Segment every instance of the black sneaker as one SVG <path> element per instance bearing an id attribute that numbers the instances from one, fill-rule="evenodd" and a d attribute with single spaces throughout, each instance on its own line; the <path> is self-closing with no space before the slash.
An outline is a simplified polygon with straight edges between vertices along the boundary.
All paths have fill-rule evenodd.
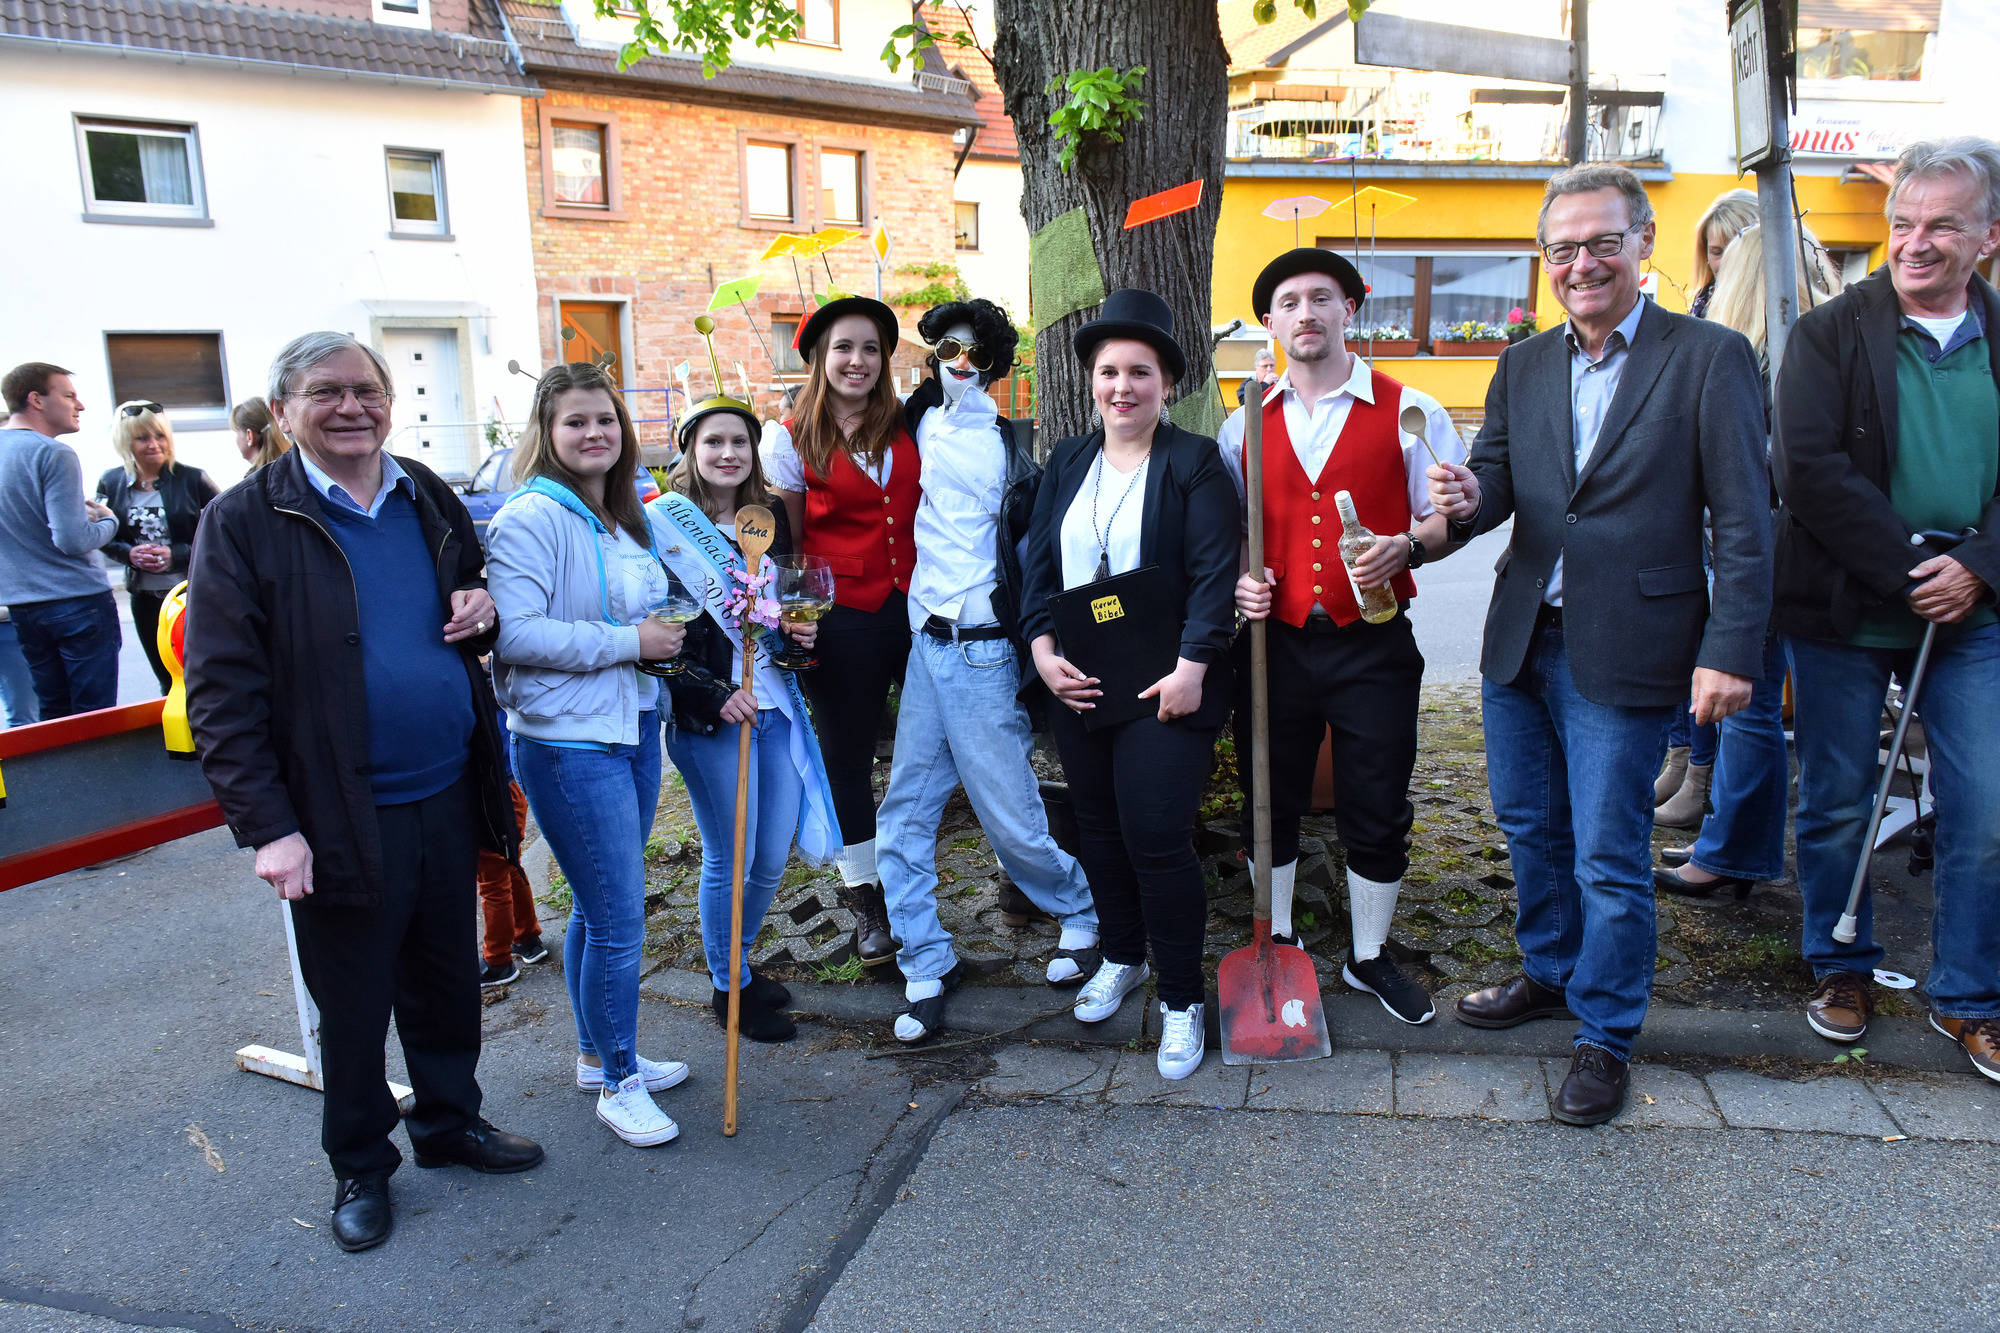
<path id="1" fill-rule="evenodd" d="M 482 990 L 496 988 L 507 984 L 517 979 L 520 975 L 518 967 L 511 960 L 501 965 L 483 964 L 480 973 L 480 986 Z"/>
<path id="2" fill-rule="evenodd" d="M 1372 960 L 1357 961 L 1350 950 L 1343 964 L 1342 978 L 1350 987 L 1375 995 L 1389 1013 L 1405 1023 L 1419 1025 L 1430 1021 L 1436 1013 L 1432 997 L 1421 984 L 1403 972 L 1385 950 Z"/>
<path id="3" fill-rule="evenodd" d="M 546 962 L 551 954 L 538 934 L 517 943 L 513 946 L 513 954 L 520 964 L 534 965 Z"/>

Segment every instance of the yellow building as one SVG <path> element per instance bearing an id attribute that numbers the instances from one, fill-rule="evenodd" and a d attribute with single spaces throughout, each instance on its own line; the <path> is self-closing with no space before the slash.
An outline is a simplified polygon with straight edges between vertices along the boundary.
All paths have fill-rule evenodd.
<path id="1" fill-rule="evenodd" d="M 1385 373 L 1433 394 L 1467 425 L 1478 421 L 1498 348 L 1439 343 L 1434 337 L 1467 320 L 1499 325 L 1515 307 L 1537 312 L 1543 330 L 1564 317 L 1548 287 L 1534 237 L 1544 183 L 1567 160 L 1565 93 L 1545 85 L 1358 65 L 1344 5 L 1324 6 L 1315 20 L 1282 3 L 1277 23 L 1255 25 L 1249 0 L 1223 0 L 1220 19 L 1232 55 L 1229 157 L 1217 237 L 1213 298 L 1216 327 L 1245 322 L 1216 352 L 1227 403 L 1265 337 L 1250 308 L 1250 284 L 1265 261 L 1295 244 L 1329 246 L 1356 259 L 1372 289 L 1355 325 L 1376 335 L 1373 360 Z M 1865 274 L 1884 258 L 1886 165 L 1906 141 L 1946 133 L 1996 133 L 1995 98 L 1972 98 L 1970 49 L 2000 55 L 2000 8 L 1969 0 L 1938 0 L 1929 4 L 1802 6 L 1801 72 L 1844 77 L 1803 77 L 1793 143 L 1798 205 L 1849 281 Z M 1756 183 L 1735 173 L 1727 32 L 1711 0 L 1670 0 L 1644 6 L 1598 0 L 1591 9 L 1592 87 L 1589 160 L 1624 162 L 1644 179 L 1659 222 L 1646 286 L 1665 308 L 1684 311 L 1691 297 L 1695 222 L 1720 192 Z M 1373 11 L 1551 36 L 1566 31 L 1562 0 L 1515 0 L 1504 8 L 1465 0 L 1378 0 Z M 1861 78 L 1856 50 L 1874 59 Z M 1359 189 L 1363 207 L 1345 207 Z"/>

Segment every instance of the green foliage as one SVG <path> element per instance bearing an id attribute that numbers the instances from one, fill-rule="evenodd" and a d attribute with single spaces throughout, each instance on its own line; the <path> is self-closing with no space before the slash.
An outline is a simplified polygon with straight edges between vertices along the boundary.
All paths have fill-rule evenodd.
<path id="1" fill-rule="evenodd" d="M 569 912 L 572 908 L 572 892 L 564 874 L 557 872 L 551 877 L 549 891 L 539 900 L 558 914 Z"/>
<path id="2" fill-rule="evenodd" d="M 929 279 L 928 283 L 885 297 L 887 303 L 895 306 L 930 307 L 954 301 L 963 301 L 971 299 L 971 291 L 955 264 L 939 261 L 899 265 L 896 271 L 901 274 Z"/>
<path id="3" fill-rule="evenodd" d="M 865 974 L 864 966 L 858 955 L 851 955 L 840 963 L 823 963 L 811 965 L 810 970 L 815 980 L 824 983 L 845 983 L 850 984 L 860 981 Z"/>
<path id="4" fill-rule="evenodd" d="M 1831 1062 L 1837 1065 L 1851 1063 L 1857 1066 L 1862 1065 L 1868 1054 L 1867 1048 L 1857 1047 L 1833 1057 Z"/>
<path id="5" fill-rule="evenodd" d="M 923 50 L 936 50 L 940 44 L 935 34 L 914 21 L 894 29 L 880 56 L 891 72 L 898 71 L 904 60 L 915 61 Z M 977 44 L 968 32 L 959 31 L 949 34 L 951 45 L 956 48 L 974 48 Z M 935 12 L 944 10 L 946 0 L 929 0 L 929 8 Z M 964 5 L 955 3 L 954 7 L 964 14 Z M 920 10 L 923 6 L 921 0 L 912 8 Z"/>
<path id="6" fill-rule="evenodd" d="M 644 859 L 650 863 L 656 863 L 665 859 L 667 854 L 668 846 L 666 839 L 663 835 L 656 833 L 647 838 L 644 848 Z"/>
<path id="7" fill-rule="evenodd" d="M 702 57 L 704 76 L 712 78 L 731 63 L 731 46 L 736 39 L 749 40 L 764 48 L 796 34 L 803 17 L 791 0 L 608 0 L 595 0 L 595 10 L 599 17 L 615 19 L 633 15 L 635 22 L 633 39 L 620 50 L 619 67 L 623 71 L 651 52 L 670 50 L 689 51 Z"/>
<path id="8" fill-rule="evenodd" d="M 1096 135 L 1110 142 L 1124 142 L 1120 126 L 1140 120 L 1145 102 L 1135 95 L 1146 72 L 1146 66 L 1135 66 L 1121 73 L 1114 67 L 1108 66 L 1095 70 L 1080 70 L 1052 79 L 1045 90 L 1050 97 L 1067 94 L 1067 100 L 1047 117 L 1061 146 L 1057 161 L 1064 173 L 1072 170 L 1078 149 L 1087 135 Z"/>

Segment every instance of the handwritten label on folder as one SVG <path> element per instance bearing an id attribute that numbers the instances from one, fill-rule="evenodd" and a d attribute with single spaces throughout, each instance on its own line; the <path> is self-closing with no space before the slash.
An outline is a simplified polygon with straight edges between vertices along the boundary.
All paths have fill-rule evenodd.
<path id="1" fill-rule="evenodd" d="M 1125 613 L 1118 597 L 1113 595 L 1092 599 L 1090 606 L 1095 622 L 1102 623 L 1123 617 Z"/>

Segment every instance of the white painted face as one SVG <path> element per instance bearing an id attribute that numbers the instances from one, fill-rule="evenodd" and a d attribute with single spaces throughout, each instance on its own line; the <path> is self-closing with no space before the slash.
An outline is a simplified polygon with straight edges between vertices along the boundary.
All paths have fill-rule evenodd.
<path id="1" fill-rule="evenodd" d="M 953 361 L 945 362 L 940 358 L 938 375 L 948 408 L 955 407 L 967 388 L 980 382 L 981 372 L 973 366 L 971 349 L 976 345 L 976 335 L 969 321 L 960 321 L 946 330 L 946 337 L 957 340 L 962 347 L 968 349 Z"/>

